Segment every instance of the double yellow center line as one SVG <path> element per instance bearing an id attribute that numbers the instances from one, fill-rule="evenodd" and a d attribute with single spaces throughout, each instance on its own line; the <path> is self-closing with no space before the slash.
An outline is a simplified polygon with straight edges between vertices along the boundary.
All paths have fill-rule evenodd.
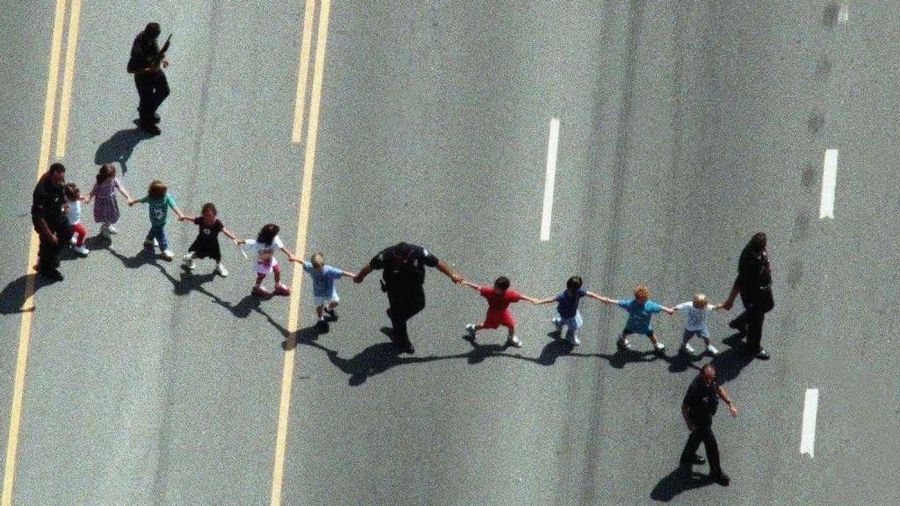
<path id="1" fill-rule="evenodd" d="M 26 281 L 22 307 L 22 313 L 11 403 L 3 483 L 0 505 L 9 506 L 12 502 L 17 451 L 23 405 L 24 388 L 34 306 L 35 276 L 31 269 L 36 260 L 38 245 L 37 234 L 31 233 L 26 270 Z M 64 30 L 67 0 L 56 0 L 50 52 L 41 139 L 37 164 L 37 179 L 48 168 L 59 81 L 61 48 Z M 81 0 L 71 0 L 66 53 L 56 139 L 56 159 L 62 159 L 65 155 L 68 126 L 81 7 Z"/>
<path id="2" fill-rule="evenodd" d="M 311 197 L 325 59 L 325 53 L 331 0 L 321 0 L 319 14 L 309 111 L 298 216 L 298 225 L 294 253 L 302 259 L 306 254 L 306 239 Z M 288 421 L 295 361 L 296 336 L 298 329 L 299 301 L 304 273 L 302 269 L 293 269 L 287 327 L 288 333 L 286 341 L 279 401 L 270 505 L 277 506 L 281 505 Z M 306 0 L 301 46 L 295 110 L 291 141 L 298 144 L 301 140 L 310 56 L 316 5 L 315 0 Z"/>

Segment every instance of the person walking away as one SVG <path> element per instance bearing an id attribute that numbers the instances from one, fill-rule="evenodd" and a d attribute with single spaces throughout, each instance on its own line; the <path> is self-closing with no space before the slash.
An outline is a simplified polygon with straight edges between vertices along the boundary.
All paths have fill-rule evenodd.
<path id="1" fill-rule="evenodd" d="M 161 131 L 157 125 L 161 120 L 156 111 L 171 92 L 163 69 L 169 66 L 169 60 L 165 56 L 165 51 L 160 49 L 157 40 L 161 32 L 160 24 L 153 22 L 146 25 L 145 29 L 136 36 L 133 42 L 129 61 L 127 67 L 127 71 L 134 75 L 136 89 L 139 95 L 139 118 L 137 123 L 140 128 L 154 135 L 159 135 Z"/>

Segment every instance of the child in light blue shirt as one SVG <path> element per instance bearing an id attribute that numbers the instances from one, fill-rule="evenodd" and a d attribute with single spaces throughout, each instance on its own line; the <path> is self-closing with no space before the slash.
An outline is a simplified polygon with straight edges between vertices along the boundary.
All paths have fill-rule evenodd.
<path id="1" fill-rule="evenodd" d="M 630 350 L 631 346 L 627 336 L 631 334 L 645 334 L 653 344 L 655 351 L 662 354 L 666 347 L 660 342 L 656 336 L 651 323 L 652 313 L 664 312 L 670 315 L 674 314 L 675 310 L 648 299 L 651 291 L 644 285 L 637 285 L 634 290 L 634 298 L 617 300 L 604 297 L 600 297 L 600 301 L 606 304 L 615 304 L 626 310 L 629 314 L 625 327 L 617 342 L 622 349 Z"/>
<path id="2" fill-rule="evenodd" d="M 311 256 L 310 261 L 295 260 L 302 264 L 304 271 L 310 274 L 313 282 L 313 292 L 318 322 L 321 326 L 326 323 L 324 313 L 328 314 L 332 321 L 337 320 L 336 308 L 340 300 L 335 287 L 335 280 L 345 277 L 355 277 L 354 273 L 342 270 L 324 263 L 324 256 L 320 251 Z"/>

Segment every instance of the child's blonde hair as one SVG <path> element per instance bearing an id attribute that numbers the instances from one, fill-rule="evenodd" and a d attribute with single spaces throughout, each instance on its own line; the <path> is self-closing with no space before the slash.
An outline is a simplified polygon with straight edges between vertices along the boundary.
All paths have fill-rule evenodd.
<path id="1" fill-rule="evenodd" d="M 317 252 L 311 256 L 310 261 L 313 267 L 318 270 L 323 268 L 324 264 L 324 257 L 323 253 Z"/>
<path id="2" fill-rule="evenodd" d="M 148 194 L 151 198 L 156 199 L 163 198 L 166 194 L 168 189 L 167 185 L 163 182 L 159 180 L 152 180 L 149 186 Z"/>
<path id="3" fill-rule="evenodd" d="M 696 293 L 693 298 L 693 307 L 700 309 L 707 307 L 708 301 L 706 295 L 702 293 Z"/>
<path id="4" fill-rule="evenodd" d="M 634 297 L 637 298 L 649 299 L 650 295 L 650 291 L 645 284 L 638 284 L 634 289 Z"/>

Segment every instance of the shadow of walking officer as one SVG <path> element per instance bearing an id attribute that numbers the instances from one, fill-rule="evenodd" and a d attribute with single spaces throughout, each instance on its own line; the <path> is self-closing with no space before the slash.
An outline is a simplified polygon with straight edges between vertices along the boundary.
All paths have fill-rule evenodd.
<path id="1" fill-rule="evenodd" d="M 123 175 L 127 172 L 127 163 L 138 143 L 150 137 L 150 134 L 138 128 L 119 130 L 108 139 L 99 145 L 95 155 L 94 164 L 101 165 L 107 163 L 118 163 L 121 167 Z"/>

